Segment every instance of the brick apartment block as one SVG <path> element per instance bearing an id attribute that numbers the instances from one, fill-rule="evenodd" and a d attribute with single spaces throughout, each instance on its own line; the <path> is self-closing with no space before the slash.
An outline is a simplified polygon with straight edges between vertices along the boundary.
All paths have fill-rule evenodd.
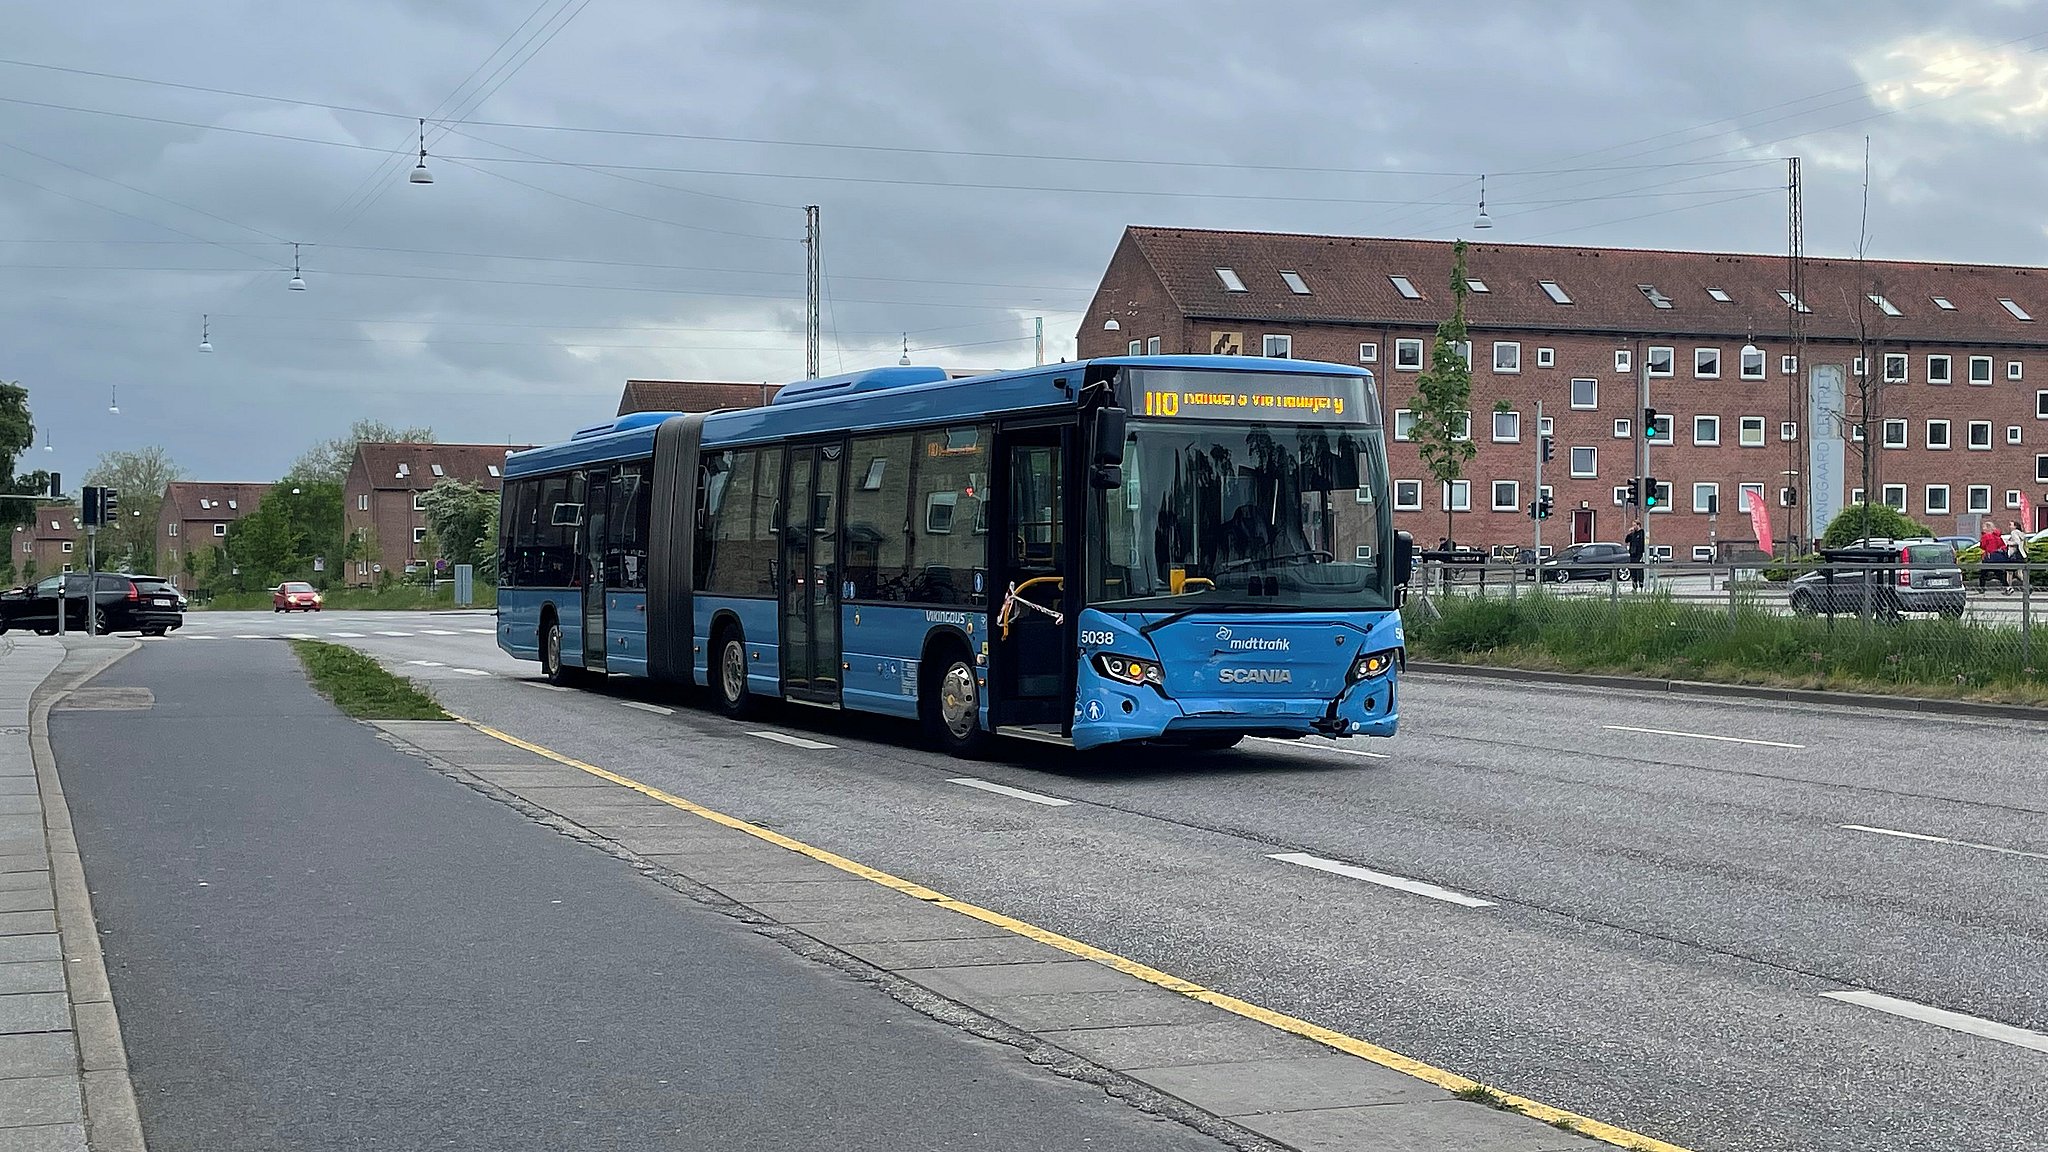
<path id="1" fill-rule="evenodd" d="M 1972 533 L 1980 517 L 2011 521 L 2025 492 L 2041 527 L 2048 523 L 2048 268 L 1806 258 L 1803 263 L 1802 346 L 1793 339 L 1788 260 L 1783 256 L 1474 243 L 1466 251 L 1476 454 L 1458 491 L 1455 536 L 1462 545 L 1527 545 L 1540 398 L 1556 450 L 1543 475 L 1557 512 L 1544 526 L 1546 544 L 1621 539 L 1633 511 L 1623 505 L 1640 433 L 1639 376 L 1648 365 L 1651 406 L 1672 419 L 1671 436 L 1653 442 L 1651 473 L 1671 486 L 1671 512 L 1654 517 L 1651 538 L 1689 559 L 1716 544 L 1753 542 L 1739 490 L 1755 485 L 1765 493 L 1776 541 L 1810 536 L 1806 518 L 1816 492 L 1840 505 L 1862 498 L 1862 463 L 1855 437 L 1868 370 L 1875 500 L 1891 502 L 1941 533 Z M 1376 372 L 1387 409 L 1398 524 L 1431 546 L 1444 534 L 1446 494 L 1425 473 L 1403 426 L 1438 323 L 1450 313 L 1450 242 L 1132 227 L 1119 242 L 1078 333 L 1080 354 L 1236 352 L 1366 364 Z M 1824 365 L 1840 369 L 1847 402 L 1819 428 L 1808 418 L 1812 375 Z M 1843 444 L 1843 474 L 1815 486 L 1808 450 L 1831 439 Z"/>
<path id="2" fill-rule="evenodd" d="M 80 524 L 81 510 L 78 506 L 40 506 L 35 509 L 35 518 L 30 524 L 17 526 L 13 534 L 13 559 L 16 583 L 22 583 L 29 563 L 33 562 L 37 580 L 62 572 L 87 570 L 85 534 Z"/>
<path id="3" fill-rule="evenodd" d="M 524 446 L 400 442 L 360 444 L 344 482 L 344 530 L 351 541 L 360 538 L 370 545 L 369 556 L 345 560 L 345 580 L 352 585 L 373 584 L 385 570 L 400 574 L 436 559 L 426 549 L 427 524 L 422 503 L 427 492 L 444 480 L 461 481 L 494 493 L 501 491 L 504 457 Z"/>
<path id="4" fill-rule="evenodd" d="M 154 550 L 159 571 L 182 588 L 191 582 L 183 575 L 188 555 L 196 563 L 224 545 L 229 525 L 256 510 L 272 486 L 268 483 L 216 482 L 178 482 L 167 485 L 160 507 Z"/>

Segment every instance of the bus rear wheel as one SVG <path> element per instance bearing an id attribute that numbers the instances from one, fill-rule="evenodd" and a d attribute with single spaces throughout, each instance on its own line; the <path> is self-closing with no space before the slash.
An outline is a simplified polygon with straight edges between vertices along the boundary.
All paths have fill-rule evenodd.
<path id="1" fill-rule="evenodd" d="M 976 665 L 960 648 L 954 647 L 933 654 L 935 658 L 926 662 L 925 690 L 920 709 L 927 737 L 942 750 L 957 757 L 973 758 L 985 751 L 991 738 L 981 724 L 979 687 Z"/>
<path id="2" fill-rule="evenodd" d="M 748 685 L 748 664 L 743 633 L 736 627 L 721 629 L 714 651 L 715 657 L 710 671 L 719 711 L 731 718 L 742 719 L 753 711 L 755 699 Z"/>
<path id="3" fill-rule="evenodd" d="M 550 684 L 558 686 L 568 686 L 571 682 L 569 669 L 563 664 L 561 656 L 562 644 L 562 634 L 558 621 L 551 615 L 543 622 L 540 646 L 541 661 L 544 678 Z"/>

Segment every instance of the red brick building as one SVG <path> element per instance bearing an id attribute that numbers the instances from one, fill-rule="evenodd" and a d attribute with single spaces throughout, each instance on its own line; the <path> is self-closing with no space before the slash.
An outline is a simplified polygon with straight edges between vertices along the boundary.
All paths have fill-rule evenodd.
<path id="1" fill-rule="evenodd" d="M 62 572 L 87 570 L 85 534 L 80 524 L 81 510 L 76 506 L 38 506 L 32 523 L 16 527 L 13 536 L 13 566 L 17 583 L 27 584 L 31 575 L 37 580 Z"/>
<path id="2" fill-rule="evenodd" d="M 355 585 L 373 584 L 385 570 L 400 574 L 435 560 L 426 550 L 427 523 L 423 503 L 426 493 L 445 480 L 460 481 L 494 493 L 502 490 L 502 468 L 506 456 L 527 446 L 399 442 L 360 444 L 344 482 L 344 527 L 349 553 L 344 562 L 344 580 Z"/>
<path id="3" fill-rule="evenodd" d="M 781 386 L 766 383 L 630 380 L 625 385 L 617 415 L 641 412 L 672 412 L 704 413 L 723 409 L 761 406 L 770 402 Z"/>
<path id="4" fill-rule="evenodd" d="M 1682 559 L 1707 556 L 1715 543 L 1752 542 L 1742 489 L 1764 492 L 1776 541 L 1811 538 L 1814 519 L 1862 498 L 1866 396 L 1873 501 L 1891 503 L 1941 533 L 1972 533 L 1980 519 L 2014 520 L 2024 493 L 2044 525 L 2048 518 L 2048 269 L 1806 258 L 1796 302 L 1785 256 L 1471 243 L 1468 247 L 1466 312 L 1471 342 L 1474 459 L 1449 492 L 1428 478 L 1407 438 L 1408 413 L 1438 325 L 1452 310 L 1450 242 L 1148 228 L 1127 228 L 1080 327 L 1079 354 L 1225 352 L 1363 363 L 1375 370 L 1386 402 L 1398 524 L 1431 545 L 1444 534 L 1448 506 L 1460 544 L 1526 545 L 1530 535 L 1539 402 L 1556 454 L 1543 473 L 1556 513 L 1544 526 L 1546 544 L 1621 539 L 1634 512 L 1625 498 L 1636 469 L 1642 386 L 1671 426 L 1652 441 L 1652 475 L 1671 489 L 1650 535 Z"/>
<path id="5" fill-rule="evenodd" d="M 182 588 L 191 582 L 184 575 L 188 558 L 196 563 L 224 545 L 229 524 L 254 511 L 273 485 L 266 483 L 210 482 L 179 482 L 168 484 L 160 506 L 154 550 L 160 572 Z"/>

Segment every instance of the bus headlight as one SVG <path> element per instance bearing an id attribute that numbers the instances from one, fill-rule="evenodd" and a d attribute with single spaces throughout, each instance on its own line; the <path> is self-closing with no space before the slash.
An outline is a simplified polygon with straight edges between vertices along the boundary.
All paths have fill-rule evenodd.
<path id="1" fill-rule="evenodd" d="M 1150 684 L 1163 687 L 1163 667 L 1155 661 L 1103 652 L 1095 657 L 1096 667 L 1105 675 L 1115 680 L 1132 685 Z"/>
<path id="2" fill-rule="evenodd" d="M 1349 681 L 1356 682 L 1377 677 L 1383 675 L 1395 666 L 1399 657 L 1399 649 L 1390 649 L 1361 655 L 1354 662 L 1348 674 Z"/>

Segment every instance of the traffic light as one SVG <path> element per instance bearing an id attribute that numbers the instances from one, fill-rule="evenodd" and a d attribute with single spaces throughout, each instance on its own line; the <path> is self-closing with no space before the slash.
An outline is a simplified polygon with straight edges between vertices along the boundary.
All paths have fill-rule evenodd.
<path id="1" fill-rule="evenodd" d="M 1551 462 L 1554 457 L 1554 438 L 1548 435 L 1540 437 L 1540 460 L 1545 463 Z"/>
<path id="2" fill-rule="evenodd" d="M 1653 477 L 1647 477 L 1644 482 L 1643 500 L 1645 509 L 1653 509 L 1657 507 L 1659 502 L 1658 492 L 1659 488 L 1659 481 Z"/>
<path id="3" fill-rule="evenodd" d="M 1553 509 L 1553 499 L 1546 495 L 1540 497 L 1536 504 L 1536 519 L 1541 520 L 1547 519 L 1551 516 Z"/>
<path id="4" fill-rule="evenodd" d="M 1630 478 L 1627 487 L 1627 506 L 1637 506 L 1641 501 L 1640 482 L 1638 478 Z"/>
<path id="5" fill-rule="evenodd" d="M 63 495 L 63 486 L 60 472 L 50 472 L 49 477 L 49 496 L 54 499 L 61 499 Z"/>
<path id="6" fill-rule="evenodd" d="M 101 491 L 100 487 L 88 485 L 83 488 L 82 493 L 81 519 L 84 526 L 89 528 L 98 526 L 102 521 Z"/>
<path id="7" fill-rule="evenodd" d="M 118 524 L 118 490 L 104 486 L 101 490 L 100 504 L 101 508 L 101 523 L 106 524 Z"/>
<path id="8" fill-rule="evenodd" d="M 1655 408 L 1647 407 L 1643 409 L 1643 433 L 1646 440 L 1654 439 L 1657 434 L 1657 422 L 1660 414 Z"/>

